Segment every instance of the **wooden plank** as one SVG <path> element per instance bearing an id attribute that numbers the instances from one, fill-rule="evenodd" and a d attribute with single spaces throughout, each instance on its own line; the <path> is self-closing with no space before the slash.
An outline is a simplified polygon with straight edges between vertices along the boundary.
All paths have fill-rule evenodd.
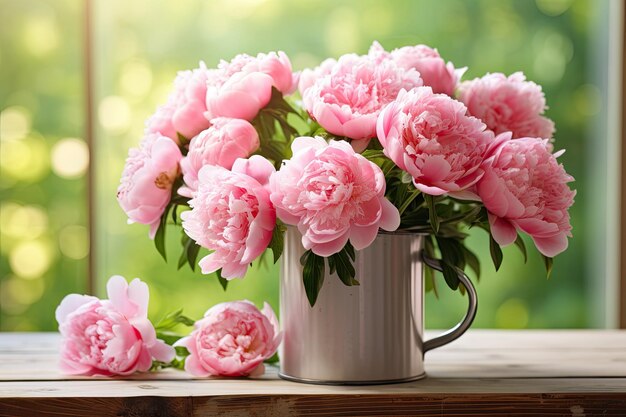
<path id="1" fill-rule="evenodd" d="M 605 349 L 609 348 L 618 349 L 626 349 L 626 330 L 558 330 L 497 330 L 471 329 L 459 339 L 433 352 L 459 350 L 507 349 L 512 348 L 541 350 L 550 349 Z M 38 351 L 57 352 L 59 344 L 59 334 L 54 332 L 38 333 L 31 332 L 27 333 L 0 333 L 0 355 L 11 352 Z M 437 330 L 427 330 L 425 339 L 436 336 L 441 332 Z"/>
<path id="2" fill-rule="evenodd" d="M 528 416 L 564 415 L 577 417 L 590 416 L 624 416 L 626 412 L 626 399 L 625 395 L 605 394 L 577 395 L 573 394 L 543 395 L 495 395 L 464 395 L 370 395 L 322 396 L 318 395 L 302 396 L 297 395 L 257 396 L 252 395 L 221 397 L 169 398 L 150 396 L 135 398 L 31 398 L 2 400 L 0 416 L 31 417 L 34 409 L 37 416 L 148 416 L 242 416 L 246 415 L 273 416 L 303 415 L 314 416 L 390 416 L 394 415 L 413 416 L 483 416 L 487 415 Z"/>
<path id="3" fill-rule="evenodd" d="M 457 342 L 429 353 L 426 359 L 428 378 L 410 383 L 373 386 L 332 386 L 300 384 L 278 379 L 276 367 L 270 366 L 264 376 L 257 378 L 224 378 L 194 379 L 185 373 L 171 370 L 155 374 L 142 374 L 120 379 L 96 378 L 69 378 L 58 373 L 56 366 L 60 339 L 58 334 L 0 334 L 0 380 L 0 416 L 137 416 L 144 415 L 167 416 L 307 415 L 318 416 L 401 415 L 414 416 L 471 415 L 542 416 L 546 415 L 591 416 L 626 416 L 626 331 L 506 331 L 472 330 Z M 429 332 L 428 338 L 437 333 Z"/>
<path id="4" fill-rule="evenodd" d="M 605 393 L 626 395 L 626 378 L 522 378 L 508 379 L 486 378 L 457 378 L 453 379 L 429 377 L 423 380 L 399 384 L 360 386 L 337 386 L 302 384 L 273 378 L 261 381 L 257 380 L 232 378 L 185 380 L 155 380 L 95 379 L 79 381 L 9 381 L 0 383 L 0 398 L 66 398 L 89 397 L 138 397 L 151 396 L 174 397 L 218 397 L 244 395 L 266 396 L 281 395 L 406 395 L 447 394 L 451 395 L 470 394 L 574 394 Z"/>
<path id="5" fill-rule="evenodd" d="M 462 338 L 448 346 L 429 352 L 426 356 L 426 370 L 429 375 L 438 378 L 501 378 L 610 377 L 626 377 L 626 331 L 507 331 L 471 330 Z M 60 374 L 57 367 L 59 343 L 59 335 L 53 333 L 35 334 L 0 334 L 0 380 L 82 380 L 90 378 L 67 376 Z M 170 370 L 159 373 L 133 375 L 129 379 L 146 380 L 169 380 L 190 379 L 189 375 L 179 371 Z M 277 378 L 275 372 L 270 369 L 266 378 Z M 428 332 L 429 338 L 438 332 Z"/>

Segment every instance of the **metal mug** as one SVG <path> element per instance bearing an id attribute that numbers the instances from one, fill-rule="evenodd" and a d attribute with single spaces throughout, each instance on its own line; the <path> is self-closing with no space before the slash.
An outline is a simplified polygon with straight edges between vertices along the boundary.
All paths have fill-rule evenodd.
<path id="1" fill-rule="evenodd" d="M 296 228 L 290 226 L 286 232 L 281 274 L 280 306 L 283 341 L 280 352 L 280 377 L 289 380 L 308 383 L 352 385 L 389 383 L 411 381 L 425 377 L 423 353 L 457 339 L 469 328 L 476 314 L 477 298 L 475 289 L 468 277 L 457 269 L 460 280 L 467 290 L 469 305 L 466 315 L 457 326 L 440 336 L 427 341 L 423 340 L 424 321 L 423 316 L 424 294 L 422 273 L 424 263 L 441 272 L 441 262 L 424 255 L 422 248 L 424 236 L 412 233 L 380 233 L 370 246 L 356 253 L 355 266 L 359 286 L 345 286 L 336 275 L 329 276 L 327 267 L 324 282 L 314 308 L 309 305 L 302 281 L 302 267 L 299 261 L 304 251 L 301 242 L 301 236 Z"/>

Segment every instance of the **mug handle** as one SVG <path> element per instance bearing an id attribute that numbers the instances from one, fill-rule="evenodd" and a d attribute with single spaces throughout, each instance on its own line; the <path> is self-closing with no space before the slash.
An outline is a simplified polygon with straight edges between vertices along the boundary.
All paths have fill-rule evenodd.
<path id="1" fill-rule="evenodd" d="M 423 346 L 423 352 L 425 353 L 430 350 L 440 347 L 457 339 L 467 331 L 471 325 L 475 317 L 477 310 L 477 294 L 474 286 L 468 276 L 458 267 L 454 267 L 460 281 L 466 289 L 468 295 L 469 301 L 468 309 L 463 319 L 453 328 L 443 334 L 425 342 Z M 422 259 L 425 264 L 439 272 L 443 271 L 441 261 L 430 257 L 422 251 Z"/>

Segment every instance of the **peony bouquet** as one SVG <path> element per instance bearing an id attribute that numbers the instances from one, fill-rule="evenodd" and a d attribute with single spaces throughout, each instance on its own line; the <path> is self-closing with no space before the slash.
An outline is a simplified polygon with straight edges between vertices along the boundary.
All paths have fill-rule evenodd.
<path id="1" fill-rule="evenodd" d="M 146 122 L 145 135 L 138 148 L 131 148 L 116 197 L 131 222 L 146 224 L 158 250 L 165 259 L 165 232 L 171 224 L 182 229 L 180 266 L 198 264 L 203 274 L 215 273 L 224 289 L 229 279 L 244 277 L 249 266 L 271 249 L 275 263 L 282 254 L 285 227 L 297 227 L 306 251 L 302 258 L 304 286 L 311 305 L 315 303 L 326 267 L 347 285 L 355 285 L 354 254 L 372 243 L 381 229 L 426 234 L 424 251 L 430 255 L 440 252 L 446 281 L 453 290 L 460 286 L 454 268 L 480 270 L 477 256 L 465 244 L 468 228 L 479 227 L 490 235 L 490 253 L 497 270 L 502 262 L 501 247 L 514 243 L 527 255 L 520 232 L 529 235 L 544 258 L 549 275 L 553 257 L 567 248 L 571 228 L 568 210 L 576 193 L 567 186 L 573 179 L 556 160 L 564 151 L 553 152 L 554 123 L 543 114 L 547 107 L 541 88 L 518 72 L 508 77 L 495 72 L 473 80 L 461 81 L 465 68 L 457 69 L 427 45 L 408 46 L 389 52 L 375 42 L 366 55 L 346 54 L 337 59 L 327 59 L 315 68 L 293 73 L 289 58 L 282 52 L 254 56 L 240 55 L 211 69 L 201 62 L 199 68 L 178 73 L 169 99 Z M 202 247 L 210 252 L 197 261 Z M 427 270 L 426 279 L 432 280 L 432 270 Z"/>

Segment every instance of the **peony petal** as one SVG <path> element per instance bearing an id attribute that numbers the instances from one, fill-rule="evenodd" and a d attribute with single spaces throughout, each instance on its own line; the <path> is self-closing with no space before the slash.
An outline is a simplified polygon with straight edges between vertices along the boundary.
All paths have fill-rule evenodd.
<path id="1" fill-rule="evenodd" d="M 145 348 L 141 348 L 139 356 L 135 365 L 125 371 L 125 374 L 131 374 L 137 371 L 141 372 L 145 372 L 149 371 L 152 365 L 152 357 L 149 350 Z"/>
<path id="2" fill-rule="evenodd" d="M 62 356 L 59 363 L 59 367 L 60 371 L 64 374 L 71 375 L 92 375 L 94 371 L 93 367 L 89 365 L 81 363 L 77 361 Z"/>
<path id="3" fill-rule="evenodd" d="M 274 311 L 270 305 L 266 302 L 264 302 L 264 305 L 262 310 L 261 311 L 268 319 L 272 325 L 274 330 L 275 335 L 279 334 L 280 330 L 279 322 L 277 317 Z"/>
<path id="4" fill-rule="evenodd" d="M 263 363 L 260 363 L 258 366 L 251 371 L 249 372 L 249 376 L 254 377 L 262 376 L 265 372 L 265 367 Z"/>
<path id="5" fill-rule="evenodd" d="M 428 186 L 424 184 L 420 183 L 417 183 L 414 178 L 413 182 L 416 188 L 426 194 L 437 196 L 446 194 L 448 191 L 438 187 L 432 186 Z"/>
<path id="6" fill-rule="evenodd" d="M 185 371 L 195 376 L 200 377 L 207 377 L 211 375 L 218 375 L 212 368 L 208 367 L 208 369 L 200 362 L 198 357 L 194 355 L 189 355 L 185 360 Z"/>
<path id="7" fill-rule="evenodd" d="M 450 163 L 445 159 L 443 155 L 435 155 L 429 157 L 425 159 L 423 166 L 421 168 L 422 173 L 422 177 L 420 177 L 420 182 L 425 181 L 429 183 L 435 183 L 439 182 L 444 181 L 446 177 L 450 174 L 451 170 Z"/>
<path id="8" fill-rule="evenodd" d="M 68 315 L 76 311 L 80 307 L 84 305 L 95 301 L 99 301 L 98 298 L 92 296 L 75 294 L 70 294 L 65 296 L 55 311 L 55 316 L 58 323 L 60 326 L 65 321 Z"/>
<path id="9" fill-rule="evenodd" d="M 376 112 L 351 119 L 344 123 L 343 126 L 344 136 L 345 136 L 357 142 L 365 141 L 367 143 L 372 138 L 376 136 L 376 124 L 378 115 Z M 355 145 L 353 142 L 352 144 L 353 148 Z M 361 148 L 364 150 L 366 146 Z"/>
<path id="10" fill-rule="evenodd" d="M 174 347 L 171 346 L 159 339 L 149 348 L 150 354 L 155 360 L 167 363 L 171 362 L 175 358 L 176 354 Z"/>
<path id="11" fill-rule="evenodd" d="M 129 287 L 125 278 L 116 274 L 109 279 L 106 286 L 107 290 L 108 298 L 115 308 L 118 311 L 123 314 L 128 318 L 134 317 L 138 310 L 138 306 L 129 299 Z"/>
<path id="12" fill-rule="evenodd" d="M 249 176 L 253 178 L 263 186 L 269 189 L 269 180 L 272 174 L 275 173 L 275 167 L 266 159 L 260 155 L 254 155 L 247 159 L 239 158 L 233 163 L 232 171 L 241 173 Z"/>
<path id="13" fill-rule="evenodd" d="M 548 238 L 552 237 L 556 234 L 560 232 L 557 224 L 544 221 L 544 220 L 533 218 L 527 218 L 525 219 L 515 219 L 516 225 L 522 230 L 528 234 L 534 237 Z"/>
<path id="14" fill-rule="evenodd" d="M 498 217 L 490 213 L 488 213 L 489 222 L 491 227 L 491 233 L 495 241 L 501 246 L 506 246 L 514 242 L 517 238 L 517 232 L 514 226 L 508 221 L 504 219 Z"/>
<path id="15" fill-rule="evenodd" d="M 216 258 L 214 252 L 204 257 L 200 260 L 198 264 L 201 268 L 202 274 L 209 274 L 215 272 L 223 266 Z"/>
<path id="16" fill-rule="evenodd" d="M 381 201 L 378 197 L 374 197 L 368 201 L 360 203 L 360 210 L 363 215 L 357 218 L 354 223 L 358 226 L 364 227 L 369 226 L 375 223 L 378 224 L 380 219 L 382 215 L 382 210 Z"/>
<path id="17" fill-rule="evenodd" d="M 382 213 L 379 225 L 383 230 L 390 231 L 395 231 L 400 225 L 401 220 L 398 209 L 388 200 L 385 197 L 380 199 L 382 209 Z"/>
<path id="18" fill-rule="evenodd" d="M 364 227 L 353 226 L 350 231 L 350 241 L 353 246 L 355 250 L 361 250 L 369 246 L 375 239 L 378 233 L 378 223 L 373 225 Z"/>
<path id="19" fill-rule="evenodd" d="M 462 200 L 475 201 L 481 201 L 481 199 L 474 189 L 465 189 L 465 190 L 449 192 L 449 195 L 454 198 Z"/>
<path id="20" fill-rule="evenodd" d="M 364 151 L 367 147 L 369 144 L 371 139 L 369 137 L 368 139 L 354 140 L 353 139 L 350 143 L 354 151 L 355 152 L 360 153 Z"/>
<path id="21" fill-rule="evenodd" d="M 559 254 L 566 250 L 568 246 L 568 241 L 567 237 L 565 233 L 560 233 L 550 237 L 537 237 L 531 236 L 538 250 L 544 255 L 548 257 L 554 257 Z"/>
<path id="22" fill-rule="evenodd" d="M 306 149 L 312 148 L 318 150 L 326 148 L 328 145 L 325 139 L 319 136 L 313 137 L 308 137 L 304 136 L 302 137 L 298 137 L 294 139 L 291 145 L 292 152 L 295 155 L 301 152 Z"/>
<path id="23" fill-rule="evenodd" d="M 137 308 L 135 315 L 137 317 L 147 317 L 148 306 L 149 300 L 149 289 L 147 284 L 138 278 L 133 279 L 128 287 L 128 298 Z"/>
<path id="24" fill-rule="evenodd" d="M 349 238 L 350 234 L 349 232 L 345 232 L 337 238 L 331 241 L 324 243 L 317 243 L 312 245 L 310 249 L 317 255 L 327 257 L 333 254 L 337 253 L 343 249 Z"/>
<path id="25" fill-rule="evenodd" d="M 223 266 L 221 273 L 222 277 L 228 280 L 239 278 L 244 278 L 248 269 L 248 264 L 228 263 Z"/>

